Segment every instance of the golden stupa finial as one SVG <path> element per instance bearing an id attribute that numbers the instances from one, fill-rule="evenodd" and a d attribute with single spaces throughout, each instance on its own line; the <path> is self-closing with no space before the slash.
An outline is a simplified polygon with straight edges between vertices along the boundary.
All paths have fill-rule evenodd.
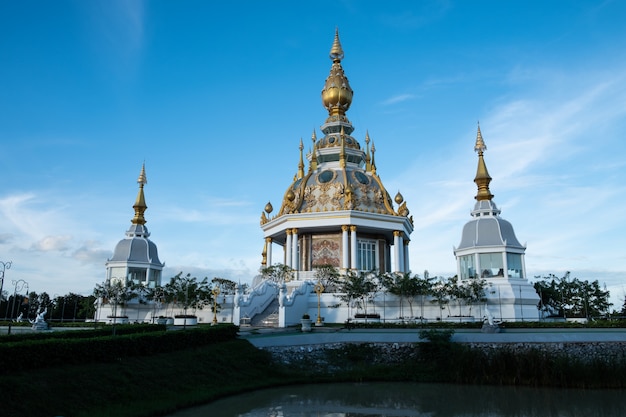
<path id="1" fill-rule="evenodd" d="M 330 53 L 330 57 L 333 62 L 329 75 L 321 92 L 323 105 L 329 111 L 329 119 L 334 118 L 345 118 L 345 114 L 351 104 L 353 96 L 353 92 L 346 77 L 341 64 L 341 60 L 345 57 L 339 39 L 338 29 L 336 29 L 334 41 Z"/>
<path id="2" fill-rule="evenodd" d="M 311 157 L 310 170 L 314 171 L 315 170 L 317 169 L 317 159 L 316 155 L 317 143 L 317 139 L 315 129 L 313 129 L 312 135 L 311 139 L 313 143 L 313 147 Z"/>
<path id="3" fill-rule="evenodd" d="M 145 162 L 144 162 L 139 176 L 137 181 L 139 184 L 139 189 L 137 197 L 133 207 L 135 211 L 135 215 L 131 221 L 132 224 L 137 224 L 142 225 L 146 223 L 144 216 L 145 211 L 147 208 L 145 201 L 144 193 L 143 189 L 145 184 L 147 184 L 147 179 L 145 171 Z"/>
<path id="4" fill-rule="evenodd" d="M 489 190 L 489 185 L 492 179 L 489 175 L 483 156 L 484 152 L 487 148 L 484 142 L 480 128 L 480 125 L 478 125 L 476 141 L 474 149 L 478 154 L 478 165 L 475 179 L 474 180 L 478 188 L 477 194 L 474 198 L 479 201 L 486 200 L 490 200 L 494 197 Z"/>
<path id="5" fill-rule="evenodd" d="M 300 154 L 300 158 L 298 166 L 298 171 L 297 178 L 300 179 L 304 177 L 304 169 L 303 154 L 303 150 L 304 148 L 302 139 L 301 137 L 299 146 Z"/>
<path id="6" fill-rule="evenodd" d="M 366 147 L 366 153 L 365 157 L 366 167 L 366 171 L 369 172 L 371 171 L 371 162 L 369 146 L 370 140 L 369 133 L 366 129 L 366 135 L 365 139 Z"/>
<path id="7" fill-rule="evenodd" d="M 341 62 L 344 56 L 344 53 L 339 39 L 338 28 L 336 28 L 335 36 L 334 41 L 332 47 L 330 51 L 330 57 L 333 62 Z"/>

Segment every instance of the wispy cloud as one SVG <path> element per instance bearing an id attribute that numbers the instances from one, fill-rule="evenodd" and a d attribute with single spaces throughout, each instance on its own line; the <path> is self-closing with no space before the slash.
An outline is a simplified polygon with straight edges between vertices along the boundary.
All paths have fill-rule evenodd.
<path id="1" fill-rule="evenodd" d="M 382 102 L 382 105 L 387 106 L 414 99 L 415 97 L 414 95 L 410 94 L 401 94 L 394 96 L 387 99 Z"/>

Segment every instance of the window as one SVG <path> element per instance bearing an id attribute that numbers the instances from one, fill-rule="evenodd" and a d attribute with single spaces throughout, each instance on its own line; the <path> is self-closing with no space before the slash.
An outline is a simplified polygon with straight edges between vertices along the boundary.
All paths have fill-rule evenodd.
<path id="1" fill-rule="evenodd" d="M 460 257 L 460 279 L 465 279 L 476 278 L 476 272 L 474 262 L 474 258 L 475 259 L 474 255 L 466 255 Z"/>
<path id="2" fill-rule="evenodd" d="M 144 268 L 131 268 L 133 267 L 129 268 L 128 276 L 128 280 L 136 284 L 143 283 L 146 281 L 146 269 Z"/>
<path id="3" fill-rule="evenodd" d="M 358 240 L 357 245 L 357 264 L 359 270 L 368 271 L 372 270 L 377 269 L 376 261 L 377 247 L 377 242 L 374 240 Z"/>
<path id="4" fill-rule="evenodd" d="M 509 278 L 523 278 L 522 262 L 522 258 L 521 254 L 507 253 L 507 270 Z"/>
<path id="5" fill-rule="evenodd" d="M 479 254 L 479 264 L 481 273 L 481 277 L 485 278 L 494 277 L 504 277 L 503 260 L 502 253 L 485 253 L 483 254 Z"/>

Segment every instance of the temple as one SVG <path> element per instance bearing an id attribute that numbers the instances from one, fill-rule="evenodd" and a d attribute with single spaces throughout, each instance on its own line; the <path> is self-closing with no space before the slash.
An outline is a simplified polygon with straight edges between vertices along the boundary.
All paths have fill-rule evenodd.
<path id="1" fill-rule="evenodd" d="M 193 311 L 199 322 L 231 322 L 240 325 L 285 327 L 300 324 L 302 317 L 313 317 L 317 325 L 362 319 L 387 322 L 446 321 L 482 321 L 487 317 L 505 321 L 538 320 L 538 296 L 526 278 L 525 263 L 525 246 L 520 244 L 510 223 L 501 217 L 489 188 L 491 180 L 484 159 L 485 145 L 479 125 L 475 145 L 478 156 L 478 167 L 474 181 L 478 188 L 470 220 L 463 228 L 461 242 L 454 250 L 457 266 L 457 276 L 434 280 L 420 277 L 434 287 L 449 289 L 445 297 L 426 290 L 407 299 L 405 294 L 385 288 L 385 281 L 410 278 L 409 246 L 414 225 L 406 202 L 399 190 L 392 199 L 378 173 L 375 160 L 376 149 L 367 130 L 362 144 L 353 135 L 355 128 L 347 116 L 354 94 L 343 68 L 344 51 L 337 30 L 330 52 L 331 67 L 321 92 L 322 104 L 328 115 L 318 131 L 313 131 L 308 152 L 300 139 L 298 156 L 294 160 L 295 173 L 288 183 L 276 214 L 270 201 L 266 204 L 260 216 L 260 226 L 264 234 L 259 275 L 254 278 L 250 289 L 239 286 L 228 292 L 216 292 L 217 313 L 210 309 Z M 156 245 L 149 240 L 144 215 L 146 209 L 143 188 L 147 182 L 143 166 L 139 179 L 140 189 L 134 206 L 135 216 L 125 238 L 117 244 L 112 258 L 106 262 L 106 283 L 141 284 L 150 289 L 160 286 L 163 266 L 158 257 Z M 156 318 L 168 312 L 167 306 L 135 301 L 124 303 L 124 315 L 136 321 L 154 322 Z M 371 291 L 357 300 L 347 297 L 342 284 L 355 277 L 371 282 Z M 478 298 L 465 297 L 448 288 L 468 288 L 475 283 L 481 284 L 481 294 Z M 108 302 L 102 297 L 99 312 L 103 318 L 117 316 Z M 321 278 L 320 271 L 335 271 L 337 280 L 331 286 Z"/>

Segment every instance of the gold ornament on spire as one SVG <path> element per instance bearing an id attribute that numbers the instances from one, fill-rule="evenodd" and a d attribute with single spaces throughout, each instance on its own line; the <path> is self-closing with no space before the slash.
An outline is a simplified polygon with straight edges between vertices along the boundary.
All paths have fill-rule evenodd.
<path id="1" fill-rule="evenodd" d="M 476 176 L 474 180 L 478 188 L 478 191 L 475 199 L 479 201 L 486 200 L 490 200 L 494 197 L 489 190 L 489 185 L 492 179 L 489 175 L 483 156 L 484 152 L 487 148 L 482 137 L 480 126 L 478 125 L 476 141 L 474 149 L 478 154 L 478 164 Z"/>
<path id="2" fill-rule="evenodd" d="M 299 147 L 300 153 L 300 157 L 298 167 L 298 171 L 297 178 L 300 179 L 304 177 L 304 169 L 303 154 L 303 150 L 304 148 L 302 139 L 301 137 Z"/>
<path id="3" fill-rule="evenodd" d="M 137 181 L 139 184 L 139 189 L 137 197 L 135 203 L 133 207 L 135 211 L 135 215 L 131 221 L 132 224 L 136 224 L 143 225 L 146 223 L 144 216 L 145 211 L 147 207 L 145 200 L 143 189 L 144 185 L 147 184 L 147 179 L 145 171 L 145 163 L 144 163 Z"/>
<path id="4" fill-rule="evenodd" d="M 350 86 L 346 76 L 341 65 L 341 61 L 344 55 L 339 38 L 338 29 L 336 29 L 335 38 L 330 53 L 330 57 L 333 62 L 329 75 L 321 92 L 323 105 L 329 111 L 329 120 L 334 117 L 345 118 L 345 114 L 351 104 L 353 96 L 353 91 Z"/>

